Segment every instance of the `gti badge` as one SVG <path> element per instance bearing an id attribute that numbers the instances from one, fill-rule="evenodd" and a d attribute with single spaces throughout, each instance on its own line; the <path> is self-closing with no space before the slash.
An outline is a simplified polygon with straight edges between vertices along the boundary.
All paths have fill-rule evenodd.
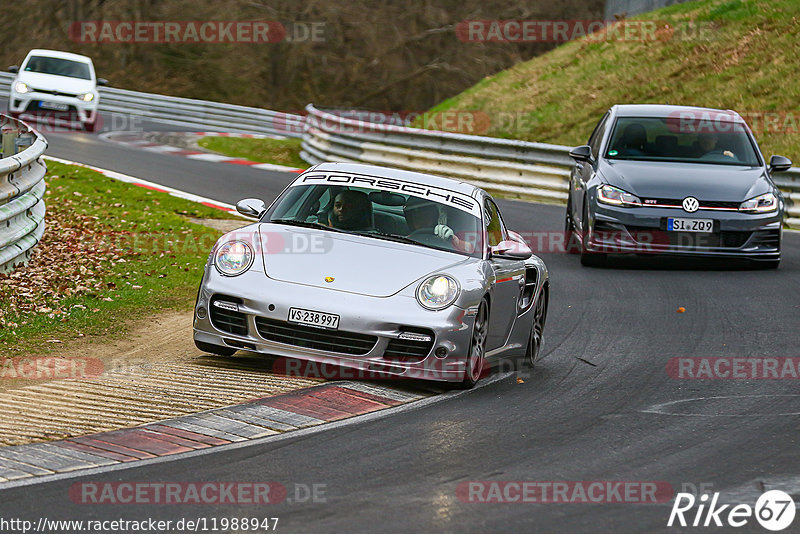
<path id="1" fill-rule="evenodd" d="M 696 212 L 699 208 L 699 202 L 696 198 L 692 197 L 687 197 L 683 200 L 682 205 L 683 209 L 688 213 L 692 213 Z"/>
<path id="2" fill-rule="evenodd" d="M 325 281 L 328 283 L 332 283 L 335 279 L 334 277 L 328 276 L 329 277 L 325 277 Z"/>

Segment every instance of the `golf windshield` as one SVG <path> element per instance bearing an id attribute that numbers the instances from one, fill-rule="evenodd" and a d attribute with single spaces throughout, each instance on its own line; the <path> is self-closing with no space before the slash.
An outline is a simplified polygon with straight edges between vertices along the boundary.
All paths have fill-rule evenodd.
<path id="1" fill-rule="evenodd" d="M 89 66 L 87 63 L 45 56 L 31 56 L 25 66 L 23 71 L 63 76 L 87 80 L 91 80 L 91 75 Z"/>
<path id="2" fill-rule="evenodd" d="M 300 185 L 289 188 L 262 219 L 269 222 L 318 228 L 335 232 L 344 232 L 453 252 L 474 257 L 481 257 L 483 236 L 481 220 L 469 211 L 432 199 L 372 188 L 330 185 Z"/>
<path id="3" fill-rule="evenodd" d="M 644 117 L 621 117 L 616 120 L 611 139 L 605 153 L 606 159 L 621 160 L 666 161 L 709 164 L 748 166 L 759 166 L 761 163 L 744 123 L 716 119 L 712 120 L 688 119 L 680 117 L 648 118 Z"/>

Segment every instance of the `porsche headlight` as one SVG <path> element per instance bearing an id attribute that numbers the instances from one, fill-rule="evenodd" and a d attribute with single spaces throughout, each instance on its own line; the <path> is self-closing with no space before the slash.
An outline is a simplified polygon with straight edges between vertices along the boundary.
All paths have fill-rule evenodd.
<path id="1" fill-rule="evenodd" d="M 219 272 L 228 276 L 235 276 L 243 273 L 252 265 L 254 257 L 253 251 L 251 247 L 248 243 L 241 241 L 231 241 L 224 244 L 217 250 L 215 258 L 215 265 Z"/>
<path id="2" fill-rule="evenodd" d="M 778 204 L 778 198 L 772 193 L 766 193 L 753 198 L 741 203 L 739 207 L 739 211 L 754 213 L 762 213 L 771 212 L 777 210 Z"/>
<path id="3" fill-rule="evenodd" d="M 87 93 L 83 93 L 78 95 L 77 98 L 85 102 L 91 102 L 95 97 L 94 93 L 88 92 Z"/>
<path id="4" fill-rule="evenodd" d="M 610 185 L 604 185 L 598 188 L 598 200 L 603 203 L 612 205 L 623 206 L 641 206 L 641 202 L 638 197 L 623 190 Z"/>
<path id="5" fill-rule="evenodd" d="M 441 310 L 451 305 L 457 298 L 459 291 L 459 286 L 455 279 L 447 275 L 435 275 L 430 277 L 420 284 L 417 290 L 417 301 L 424 307 L 431 310 Z"/>
<path id="6" fill-rule="evenodd" d="M 33 89 L 29 87 L 26 83 L 22 82 L 18 82 L 14 85 L 14 90 L 18 93 L 23 94 L 34 91 L 33 90 Z"/>

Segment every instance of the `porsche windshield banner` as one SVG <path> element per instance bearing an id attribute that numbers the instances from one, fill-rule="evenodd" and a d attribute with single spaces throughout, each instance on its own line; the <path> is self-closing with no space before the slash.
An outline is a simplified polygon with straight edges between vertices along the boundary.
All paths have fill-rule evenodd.
<path id="1" fill-rule="evenodd" d="M 309 174 L 300 177 L 291 186 L 318 185 L 325 184 L 339 186 L 350 186 L 399 193 L 438 202 L 445 205 L 451 206 L 481 218 L 481 210 L 478 201 L 470 196 L 445 189 L 418 183 L 399 180 L 391 178 L 365 176 L 361 175 L 329 174 Z"/>

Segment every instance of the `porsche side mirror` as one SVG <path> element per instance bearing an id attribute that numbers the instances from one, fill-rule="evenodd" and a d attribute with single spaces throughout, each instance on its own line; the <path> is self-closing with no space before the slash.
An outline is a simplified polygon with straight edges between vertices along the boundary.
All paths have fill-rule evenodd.
<path id="1" fill-rule="evenodd" d="M 239 201 L 236 206 L 237 211 L 241 214 L 248 217 L 259 218 L 266 210 L 266 205 L 261 199 L 250 199 L 244 199 Z"/>
<path id="2" fill-rule="evenodd" d="M 97 85 L 102 86 L 107 86 L 109 82 L 108 81 L 107 79 L 103 78 L 97 78 Z"/>
<path id="3" fill-rule="evenodd" d="M 508 259 L 526 260 L 532 256 L 532 251 L 526 244 L 513 240 L 501 241 L 498 245 L 490 248 L 492 256 Z"/>
<path id="4" fill-rule="evenodd" d="M 770 157 L 769 168 L 769 172 L 784 172 L 790 169 L 792 165 L 792 161 L 788 158 L 778 155 L 774 155 Z"/>
<path id="5" fill-rule="evenodd" d="M 591 161 L 592 157 L 591 148 L 589 145 L 583 145 L 574 148 L 570 150 L 569 154 L 575 161 L 580 162 L 587 161 Z"/>
<path id="6" fill-rule="evenodd" d="M 526 244 L 526 242 L 522 236 L 518 233 L 510 230 L 508 230 L 508 237 L 512 240 L 522 244 Z"/>
<path id="7" fill-rule="evenodd" d="M 13 65 L 8 67 L 8 72 L 13 73 L 15 74 L 19 72 L 19 66 L 15 65 Z"/>

